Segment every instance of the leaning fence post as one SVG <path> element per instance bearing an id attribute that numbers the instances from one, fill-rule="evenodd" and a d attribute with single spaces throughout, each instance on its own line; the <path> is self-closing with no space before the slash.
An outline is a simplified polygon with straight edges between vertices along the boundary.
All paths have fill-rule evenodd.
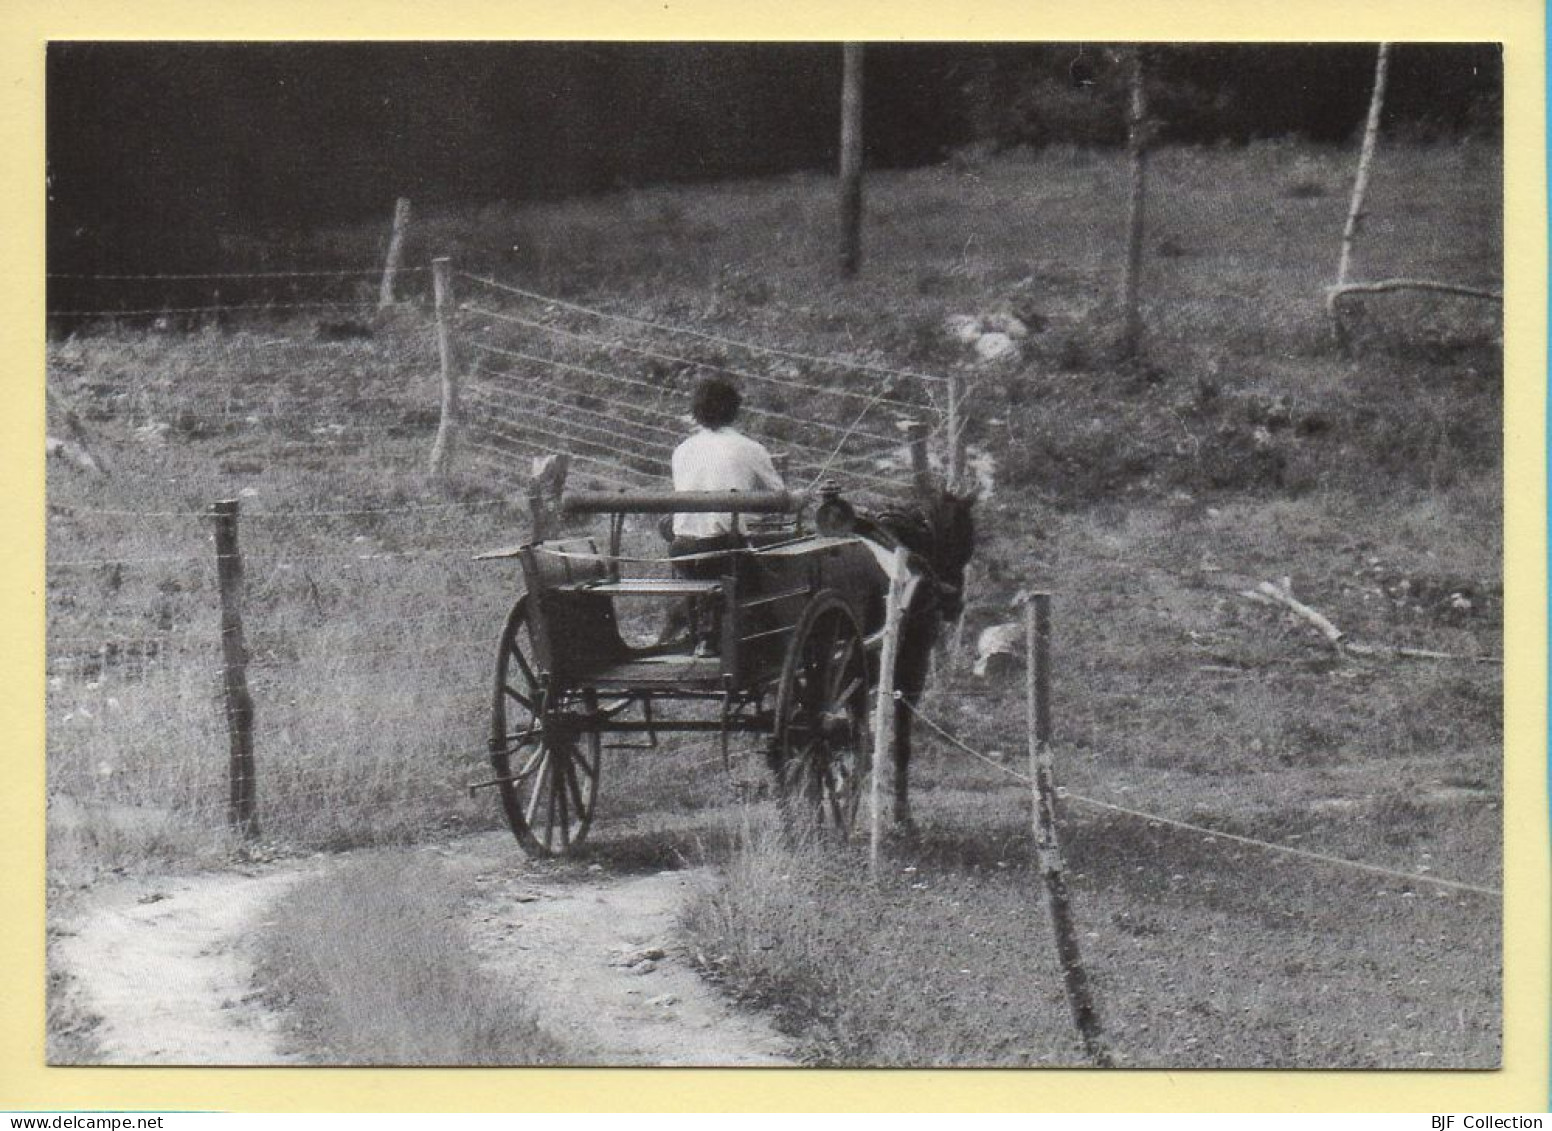
<path id="1" fill-rule="evenodd" d="M 451 465 L 455 446 L 459 412 L 459 400 L 452 335 L 453 301 L 450 258 L 440 257 L 432 261 L 437 338 L 441 377 L 440 421 L 431 456 L 431 475 L 439 479 L 445 477 Z"/>
<path id="2" fill-rule="evenodd" d="M 404 241 L 410 218 L 410 200 L 401 196 L 396 202 L 390 239 L 386 256 L 379 297 L 379 311 L 393 305 L 395 301 L 395 280 L 401 263 Z"/>
<path id="3" fill-rule="evenodd" d="M 890 564 L 875 710 L 873 751 L 869 798 L 870 818 L 870 875 L 876 879 L 879 874 L 882 835 L 881 794 L 880 784 L 882 763 L 893 749 L 896 717 L 895 678 L 899 636 L 903 616 L 904 590 L 907 577 L 907 550 L 898 546 Z"/>
<path id="4" fill-rule="evenodd" d="M 930 429 L 927 424 L 921 421 L 908 420 L 900 422 L 907 437 L 913 484 L 918 492 L 926 493 L 931 487 L 930 469 L 927 444 Z"/>
<path id="5" fill-rule="evenodd" d="M 1051 729 L 1049 675 L 1050 595 L 1046 593 L 1029 594 L 1024 611 L 1026 646 L 1026 698 L 1029 771 L 1034 793 L 1034 829 L 1039 865 L 1045 881 L 1055 937 L 1068 1000 L 1085 1052 L 1097 1067 L 1111 1067 L 1112 1061 L 1080 956 L 1056 825 L 1056 795 L 1050 743 Z"/>
<path id="6" fill-rule="evenodd" d="M 215 533 L 220 600 L 224 698 L 229 738 L 229 826 L 247 840 L 260 834 L 256 808 L 256 784 L 252 734 L 254 709 L 246 680 L 246 652 L 241 615 L 243 572 L 238 540 L 239 501 L 233 499 L 214 503 Z"/>
<path id="7" fill-rule="evenodd" d="M 948 436 L 945 457 L 945 482 L 951 487 L 957 486 L 964 471 L 965 457 L 965 382 L 961 374 L 951 372 L 948 378 L 947 427 Z"/>

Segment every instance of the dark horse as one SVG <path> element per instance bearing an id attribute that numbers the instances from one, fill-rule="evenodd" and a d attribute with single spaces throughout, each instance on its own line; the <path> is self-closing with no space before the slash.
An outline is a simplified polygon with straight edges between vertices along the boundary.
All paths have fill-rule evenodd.
<path id="1" fill-rule="evenodd" d="M 928 677 L 932 655 L 942 624 L 958 619 L 964 608 L 964 576 L 974 549 L 973 508 L 979 494 L 976 487 L 957 492 L 949 486 L 935 485 L 920 490 L 916 508 L 884 511 L 877 514 L 857 513 L 852 524 L 853 532 L 886 548 L 905 547 L 910 565 L 921 577 L 905 608 L 896 662 L 895 687 L 901 697 L 896 706 L 893 755 L 894 767 L 893 817 L 897 825 L 909 828 L 912 823 L 908 790 L 908 774 L 913 716 L 911 709 L 920 699 Z"/>

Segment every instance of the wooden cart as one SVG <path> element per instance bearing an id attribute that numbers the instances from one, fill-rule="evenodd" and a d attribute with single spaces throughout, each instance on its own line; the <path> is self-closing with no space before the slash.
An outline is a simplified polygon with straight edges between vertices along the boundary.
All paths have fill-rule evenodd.
<path id="1" fill-rule="evenodd" d="M 801 498 L 787 493 L 594 494 L 567 496 L 561 508 L 567 516 L 609 516 L 607 546 L 587 537 L 538 542 L 481 556 L 519 560 L 525 585 L 502 630 L 496 664 L 489 749 L 498 791 L 512 832 L 531 855 L 564 854 L 584 842 L 593 818 L 608 735 L 643 735 L 651 748 L 664 733 L 719 734 L 725 759 L 732 734 L 766 735 L 779 800 L 799 813 L 847 833 L 853 823 L 872 754 L 868 714 L 886 592 L 885 576 L 874 549 L 860 537 L 804 531 Z M 730 512 L 743 546 L 699 561 L 699 580 L 666 574 L 663 563 L 621 557 L 621 536 L 628 516 L 692 512 Z M 621 602 L 685 603 L 699 622 L 686 637 L 672 643 L 633 647 L 623 638 L 617 616 Z"/>

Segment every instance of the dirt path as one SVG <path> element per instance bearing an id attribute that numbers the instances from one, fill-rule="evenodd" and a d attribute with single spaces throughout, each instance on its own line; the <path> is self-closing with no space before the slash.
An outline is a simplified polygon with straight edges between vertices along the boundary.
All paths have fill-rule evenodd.
<path id="1" fill-rule="evenodd" d="M 566 883 L 537 883 L 521 875 L 493 882 L 473 925 L 474 944 L 486 966 L 502 980 L 523 984 L 524 1000 L 535 1009 L 541 1021 L 572 1044 L 593 1051 L 599 1063 L 616 1065 L 691 1066 L 772 1066 L 792 1063 L 788 1043 L 761 1018 L 735 1011 L 694 973 L 682 945 L 676 942 L 676 914 L 696 888 L 712 881 L 708 870 L 698 869 Z"/>
<path id="2" fill-rule="evenodd" d="M 103 1063 L 142 1065 L 269 1065 L 295 1062 L 280 1051 L 280 1019 L 258 1002 L 247 951 L 268 905 L 312 869 L 295 868 L 256 875 L 235 872 L 178 877 L 139 878 L 112 885 L 93 896 L 59 938 L 54 953 L 69 974 L 81 1008 L 101 1019 L 91 1035 Z"/>
<path id="3" fill-rule="evenodd" d="M 468 875 L 477 893 L 468 921 L 475 955 L 534 1009 L 541 1023 L 594 1063 L 617 1065 L 775 1065 L 791 1063 L 786 1042 L 762 1020 L 736 1012 L 694 973 L 676 936 L 676 916 L 697 885 L 711 882 L 707 870 L 618 875 L 595 873 L 569 880 L 537 876 L 509 847 L 495 849 L 486 837 L 436 850 Z M 270 907 L 292 884 L 328 866 L 316 863 L 307 866 L 121 881 L 93 894 L 60 929 L 54 953 L 83 1009 L 102 1018 L 91 1034 L 102 1063 L 142 1065 L 268 1065 L 300 1062 L 282 1050 L 283 1018 L 264 1007 L 253 980 L 252 945 Z"/>

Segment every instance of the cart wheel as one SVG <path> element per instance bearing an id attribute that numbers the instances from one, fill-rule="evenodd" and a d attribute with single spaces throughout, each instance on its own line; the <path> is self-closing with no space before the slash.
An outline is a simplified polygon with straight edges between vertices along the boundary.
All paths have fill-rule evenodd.
<path id="1" fill-rule="evenodd" d="M 783 666 L 776 700 L 773 754 L 778 792 L 785 810 L 820 826 L 831 825 L 844 836 L 851 831 L 871 762 L 867 718 L 868 685 L 865 646 L 860 626 L 847 604 L 832 590 L 814 596 L 798 621 Z"/>
<path id="2" fill-rule="evenodd" d="M 528 597 L 524 596 L 514 606 L 504 626 L 496 668 L 490 749 L 505 815 L 518 841 L 531 855 L 546 856 L 567 853 L 585 840 L 594 812 L 601 765 L 601 744 L 598 730 L 564 730 L 556 726 L 556 713 L 536 675 L 527 616 Z M 583 695 L 587 715 L 597 716 L 597 699 L 591 692 Z"/>

